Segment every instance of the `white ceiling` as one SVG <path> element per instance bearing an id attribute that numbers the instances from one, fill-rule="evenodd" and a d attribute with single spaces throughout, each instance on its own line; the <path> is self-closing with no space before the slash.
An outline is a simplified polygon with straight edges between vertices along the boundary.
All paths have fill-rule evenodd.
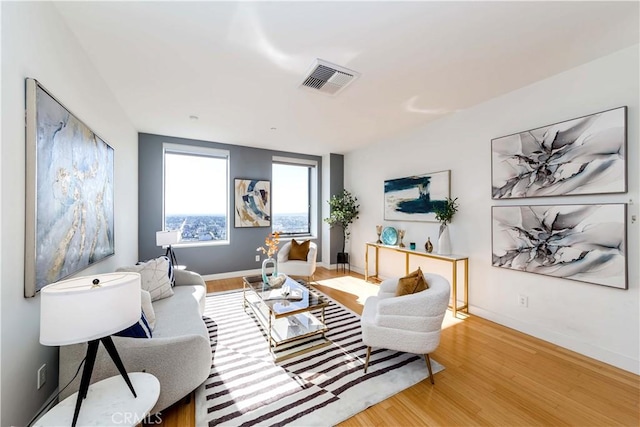
<path id="1" fill-rule="evenodd" d="M 424 124 L 639 42 L 639 2 L 181 2 L 58 2 L 56 6 L 139 132 L 152 133 L 313 154 L 342 153 Z M 298 87 L 317 57 L 363 73 L 361 77 L 336 97 L 310 92 Z"/>

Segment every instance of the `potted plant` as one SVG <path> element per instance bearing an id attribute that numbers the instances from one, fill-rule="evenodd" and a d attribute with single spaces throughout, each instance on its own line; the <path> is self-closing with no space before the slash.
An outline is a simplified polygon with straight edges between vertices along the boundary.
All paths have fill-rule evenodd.
<path id="1" fill-rule="evenodd" d="M 357 197 L 353 196 L 349 191 L 343 190 L 341 194 L 333 195 L 328 202 L 330 207 L 330 216 L 324 219 L 331 227 L 336 226 L 341 226 L 343 238 L 342 245 L 342 251 L 338 254 L 337 263 L 349 263 L 348 255 L 345 251 L 346 240 L 350 234 L 349 227 L 358 217 L 359 213 L 359 206 L 357 203 Z"/>
<path id="2" fill-rule="evenodd" d="M 458 210 L 459 206 L 457 202 L 458 198 L 452 199 L 447 197 L 444 204 L 435 208 L 435 214 L 436 220 L 440 222 L 439 236 L 438 241 L 438 254 L 447 254 L 451 253 L 451 243 L 448 228 L 448 224 L 451 223 L 453 216 Z"/>

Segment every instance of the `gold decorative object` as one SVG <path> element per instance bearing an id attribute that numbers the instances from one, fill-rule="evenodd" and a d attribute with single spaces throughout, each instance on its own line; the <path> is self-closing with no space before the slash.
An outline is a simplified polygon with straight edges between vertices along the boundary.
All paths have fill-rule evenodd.
<path id="1" fill-rule="evenodd" d="M 276 254 L 279 248 L 278 247 L 280 239 L 280 232 L 276 231 L 269 234 L 265 240 L 265 247 L 259 247 L 255 250 L 263 253 L 267 255 L 268 258 L 273 258 Z"/>
<path id="2" fill-rule="evenodd" d="M 406 230 L 398 230 L 398 235 L 400 239 L 399 247 L 402 248 L 406 247 L 405 246 L 402 240 L 404 240 L 403 239 L 405 235 Z"/>
<path id="3" fill-rule="evenodd" d="M 427 253 L 431 253 L 432 252 L 434 247 L 433 246 L 432 242 L 430 241 L 430 237 L 428 237 L 428 239 L 426 243 L 425 244 L 425 249 Z"/>
<path id="4" fill-rule="evenodd" d="M 382 225 L 376 225 L 376 229 L 378 237 L 376 244 L 382 244 L 381 238 L 382 228 L 383 228 Z"/>

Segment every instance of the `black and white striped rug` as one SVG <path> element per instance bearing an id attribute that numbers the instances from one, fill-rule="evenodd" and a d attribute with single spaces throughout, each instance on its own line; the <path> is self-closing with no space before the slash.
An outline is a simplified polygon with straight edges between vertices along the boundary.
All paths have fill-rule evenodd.
<path id="1" fill-rule="evenodd" d="M 196 390 L 196 426 L 248 426 L 259 425 L 332 426 L 385 399 L 427 378 L 428 374 L 424 358 L 418 355 L 373 348 L 367 375 L 362 372 L 367 349 L 361 341 L 360 316 L 327 297 L 331 304 L 325 309 L 325 319 L 330 332 L 326 333 L 332 344 L 274 364 L 264 334 L 249 310 L 244 312 L 241 291 L 207 295 L 205 319 L 211 339 L 213 354 L 213 361 L 210 377 Z M 437 372 L 445 368 L 432 359 L 433 372 Z"/>

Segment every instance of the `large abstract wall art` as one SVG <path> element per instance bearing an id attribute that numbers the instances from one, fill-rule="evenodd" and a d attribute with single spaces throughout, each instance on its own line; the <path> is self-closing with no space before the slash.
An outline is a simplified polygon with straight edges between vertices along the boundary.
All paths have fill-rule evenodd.
<path id="1" fill-rule="evenodd" d="M 450 197 L 450 170 L 415 176 L 384 181 L 384 220 L 424 221 L 435 221 L 435 211 L 436 207 L 445 205 L 447 197 Z"/>
<path id="2" fill-rule="evenodd" d="M 624 193 L 627 187 L 626 172 L 626 106 L 499 138 L 492 140 L 492 199 L 501 199 L 587 194 Z"/>
<path id="3" fill-rule="evenodd" d="M 25 279 L 25 297 L 32 297 L 44 286 L 69 276 L 115 253 L 114 234 L 114 150 L 46 91 L 36 80 L 26 79 L 27 114 L 26 139 L 27 173 L 26 182 Z"/>
<path id="4" fill-rule="evenodd" d="M 626 204 L 595 204 L 591 205 L 522 206 L 493 206 L 492 211 L 493 224 L 492 231 L 492 262 L 493 266 L 575 280 L 627 290 L 626 237 Z"/>
<path id="5" fill-rule="evenodd" d="M 235 227 L 239 228 L 244 227 L 266 227 L 271 226 L 271 204 L 270 181 L 264 180 L 235 179 Z"/>

